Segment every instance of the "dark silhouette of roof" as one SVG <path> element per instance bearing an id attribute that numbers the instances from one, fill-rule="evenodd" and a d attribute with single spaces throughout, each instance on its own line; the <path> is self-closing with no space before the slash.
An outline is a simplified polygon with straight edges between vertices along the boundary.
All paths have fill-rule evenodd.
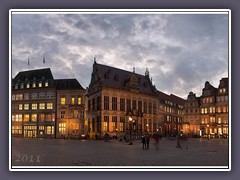
<path id="1" fill-rule="evenodd" d="M 172 102 L 179 104 L 177 105 L 182 105 L 182 106 L 185 104 L 185 100 L 180 97 L 177 96 L 173 94 L 170 94 L 170 98 L 172 99 Z"/>
<path id="2" fill-rule="evenodd" d="M 13 83 L 28 81 L 29 82 L 43 80 L 43 79 L 46 80 L 52 80 L 53 78 L 52 72 L 51 72 L 50 68 L 44 68 L 46 69 L 41 69 L 26 71 L 22 71 L 17 74 L 13 80 Z"/>
<path id="3" fill-rule="evenodd" d="M 167 95 L 169 94 L 166 94 L 160 91 L 158 91 L 158 96 L 161 103 L 165 103 L 165 100 L 170 101 L 173 103 L 175 103 L 179 105 L 182 105 L 183 106 L 185 102 L 185 100 L 173 94 Z"/>
<path id="4" fill-rule="evenodd" d="M 152 84 L 152 83 L 149 78 L 150 77 L 145 75 L 145 76 L 138 74 L 134 72 L 131 72 L 113 67 L 112 67 L 94 62 L 94 64 L 93 73 L 97 73 L 100 83 L 101 86 L 116 88 L 121 89 L 126 89 L 128 84 L 128 83 L 132 83 L 130 82 L 135 79 L 138 82 L 137 85 L 138 92 L 145 93 L 153 95 L 156 95 L 156 89 Z M 89 87 L 90 89 L 91 87 L 91 83 Z"/>
<path id="5" fill-rule="evenodd" d="M 55 84 L 55 88 L 58 90 L 84 90 L 84 89 L 76 79 L 58 79 L 54 80 Z"/>

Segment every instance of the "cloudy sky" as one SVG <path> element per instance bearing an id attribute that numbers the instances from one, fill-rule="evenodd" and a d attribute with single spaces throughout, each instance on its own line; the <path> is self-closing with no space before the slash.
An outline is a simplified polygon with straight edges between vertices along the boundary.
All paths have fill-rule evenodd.
<path id="1" fill-rule="evenodd" d="M 85 89 L 89 85 L 92 69 L 93 60 L 95 55 L 98 63 L 104 64 L 131 71 L 132 71 L 134 66 L 137 74 L 144 74 L 147 67 L 155 85 L 157 89 L 168 94 L 174 94 L 186 99 L 189 92 L 193 91 L 200 97 L 205 81 L 208 81 L 217 88 L 220 78 L 228 76 L 228 14 L 12 14 L 12 76 L 14 77 L 20 71 L 49 67 L 52 71 L 54 78 L 76 78 Z M 43 54 L 47 63 L 43 64 Z M 28 57 L 31 61 L 28 67 Z"/>

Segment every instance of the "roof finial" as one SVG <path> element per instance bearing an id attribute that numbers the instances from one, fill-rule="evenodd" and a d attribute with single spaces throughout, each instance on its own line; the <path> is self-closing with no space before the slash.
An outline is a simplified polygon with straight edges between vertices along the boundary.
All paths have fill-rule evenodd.
<path id="1" fill-rule="evenodd" d="M 147 67 L 146 69 L 145 76 L 149 76 L 149 71 Z"/>
<path id="2" fill-rule="evenodd" d="M 94 63 L 96 63 L 96 54 L 94 57 Z"/>
<path id="3" fill-rule="evenodd" d="M 133 73 L 135 73 L 135 67 L 133 67 Z"/>

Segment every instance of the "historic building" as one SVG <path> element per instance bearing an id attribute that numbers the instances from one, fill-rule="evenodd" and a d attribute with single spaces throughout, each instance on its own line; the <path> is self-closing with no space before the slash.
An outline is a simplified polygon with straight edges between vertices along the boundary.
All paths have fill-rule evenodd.
<path id="1" fill-rule="evenodd" d="M 83 126 L 71 126 L 73 124 L 70 118 L 73 111 L 75 113 L 84 110 L 84 105 L 81 100 L 83 100 L 84 90 L 79 83 L 75 80 L 68 79 L 58 80 L 54 80 L 51 70 L 48 68 L 44 69 L 41 69 L 26 71 L 19 72 L 12 81 L 12 135 L 22 137 L 40 137 L 47 138 L 45 137 L 54 138 L 59 137 L 59 134 L 70 133 L 74 134 L 78 133 L 77 128 Z M 61 103 L 61 97 L 66 97 L 66 106 Z M 67 120 L 61 116 L 61 112 L 65 111 Z M 68 102 L 73 103 L 73 97 L 77 105 L 73 104 L 71 108 Z M 76 119 L 74 120 L 78 121 L 82 120 L 79 113 Z M 71 124 L 63 124 L 67 121 Z M 58 123 L 58 117 L 61 124 Z M 64 128 L 69 128 L 66 130 L 64 132 Z M 61 104 L 59 107 L 58 108 L 58 104 Z M 78 103 L 81 102 L 81 105 Z M 71 129 L 74 128 L 74 131 Z"/>
<path id="2" fill-rule="evenodd" d="M 82 136 L 88 134 L 86 133 L 85 116 L 85 108 L 84 103 L 85 97 L 85 90 L 79 83 L 76 79 L 57 79 L 59 80 L 55 80 L 55 84 L 57 96 L 57 138 L 81 138 Z"/>
<path id="3" fill-rule="evenodd" d="M 205 84 L 205 86 L 202 91 L 202 96 L 198 97 L 192 92 L 189 93 L 187 100 L 185 104 L 185 110 L 184 121 L 189 123 L 188 130 L 186 127 L 184 128 L 186 132 L 195 136 L 217 137 L 228 136 L 228 78 L 222 78 L 218 88 L 213 87 L 208 81 Z"/>
<path id="4" fill-rule="evenodd" d="M 185 102 L 185 100 L 177 96 L 172 94 L 168 95 L 162 92 L 158 91 L 159 103 L 159 117 L 161 120 L 161 129 L 163 136 L 176 136 L 180 131 L 181 133 L 183 122 L 183 110 Z"/>
<path id="5" fill-rule="evenodd" d="M 87 90 L 87 110 L 88 126 L 91 138 L 101 138 L 106 132 L 111 136 L 122 136 L 131 134 L 135 137 L 140 137 L 142 133 L 151 133 L 156 132 L 160 124 L 160 120 L 158 117 L 158 108 L 159 104 L 157 92 L 150 79 L 148 70 L 147 69 L 145 75 L 142 75 L 135 73 L 135 69 L 131 72 L 108 66 L 96 63 L 96 61 L 94 61 L 90 84 Z"/>

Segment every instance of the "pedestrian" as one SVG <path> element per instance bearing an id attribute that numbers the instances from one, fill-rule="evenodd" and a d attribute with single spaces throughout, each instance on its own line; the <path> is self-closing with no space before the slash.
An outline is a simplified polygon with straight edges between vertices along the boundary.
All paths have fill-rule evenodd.
<path id="1" fill-rule="evenodd" d="M 148 135 L 147 133 L 146 139 L 147 149 L 149 149 L 150 137 L 149 133 Z"/>
<path id="2" fill-rule="evenodd" d="M 159 134 L 155 134 L 154 136 L 156 147 L 157 151 L 158 150 L 159 142 L 160 135 Z"/>
<path id="3" fill-rule="evenodd" d="M 146 149 L 146 138 L 144 134 L 142 137 L 142 149 Z"/>

